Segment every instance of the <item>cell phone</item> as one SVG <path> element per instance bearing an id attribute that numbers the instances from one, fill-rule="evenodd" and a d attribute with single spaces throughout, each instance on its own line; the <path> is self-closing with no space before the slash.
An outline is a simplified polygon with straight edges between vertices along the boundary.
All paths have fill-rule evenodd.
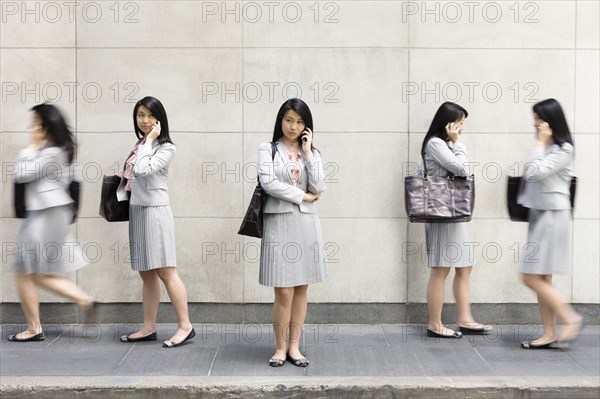
<path id="1" fill-rule="evenodd" d="M 307 141 L 307 133 L 303 132 L 299 138 L 299 143 L 301 144 L 306 141 Z"/>

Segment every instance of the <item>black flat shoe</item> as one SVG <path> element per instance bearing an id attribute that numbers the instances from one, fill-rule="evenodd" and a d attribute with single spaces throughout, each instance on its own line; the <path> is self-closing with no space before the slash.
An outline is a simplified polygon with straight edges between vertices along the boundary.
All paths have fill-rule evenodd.
<path id="1" fill-rule="evenodd" d="M 156 331 L 144 336 L 136 338 L 130 337 L 133 333 L 129 335 L 124 335 L 120 337 L 120 341 L 123 342 L 127 343 L 131 342 L 152 341 L 156 341 L 157 337 Z"/>
<path id="2" fill-rule="evenodd" d="M 532 341 L 523 341 L 521 344 L 521 348 L 526 349 L 560 349 L 561 347 L 559 344 L 558 341 L 552 341 L 548 343 L 539 345 L 532 344 Z M 567 347 L 565 346 L 561 346 L 563 347 Z"/>
<path id="3" fill-rule="evenodd" d="M 269 361 L 269 366 L 274 367 L 280 367 L 284 365 L 285 364 L 285 360 L 281 359 L 271 358 Z"/>
<path id="4" fill-rule="evenodd" d="M 458 331 L 455 331 L 454 334 L 448 335 L 440 334 L 433 331 L 434 330 L 427 329 L 427 337 L 442 338 L 455 339 L 459 339 L 463 337 L 462 333 Z"/>
<path id="5" fill-rule="evenodd" d="M 192 329 L 185 339 L 179 342 L 175 343 L 169 340 L 163 342 L 163 348 L 170 348 L 177 347 L 182 345 L 187 341 L 193 338 L 196 334 L 194 329 L 192 327 Z"/>
<path id="6" fill-rule="evenodd" d="M 8 336 L 7 340 L 10 342 L 29 342 L 44 341 L 45 339 L 43 332 L 40 333 L 27 338 L 17 338 L 16 334 Z"/>
<path id="7" fill-rule="evenodd" d="M 287 361 L 298 367 L 306 367 L 309 365 L 309 361 L 305 358 L 297 359 L 292 358 L 289 354 L 288 352 L 286 355 Z"/>
<path id="8" fill-rule="evenodd" d="M 473 328 L 461 326 L 458 326 L 460 331 L 461 332 L 466 335 L 483 335 L 487 334 L 494 329 L 494 327 L 490 325 L 484 325 L 483 327 L 479 328 Z"/>

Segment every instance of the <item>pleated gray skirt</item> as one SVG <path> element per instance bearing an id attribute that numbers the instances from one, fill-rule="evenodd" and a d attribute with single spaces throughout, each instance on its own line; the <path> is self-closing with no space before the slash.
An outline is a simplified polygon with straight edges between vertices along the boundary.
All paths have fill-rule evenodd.
<path id="1" fill-rule="evenodd" d="M 273 287 L 292 287 L 322 282 L 327 276 L 325 261 L 324 246 L 320 222 L 317 214 L 300 212 L 299 207 L 294 205 L 293 212 L 283 213 L 265 213 L 263 220 L 263 237 L 261 243 L 261 253 L 259 279 L 261 285 Z"/>
<path id="2" fill-rule="evenodd" d="M 520 271 L 527 274 L 546 275 L 560 274 L 565 275 L 571 274 L 572 264 L 572 221 L 571 210 L 541 210 L 529 209 L 528 239 L 523 249 L 523 260 Z"/>
<path id="3" fill-rule="evenodd" d="M 89 263 L 84 257 L 81 248 L 69 234 L 69 224 L 73 216 L 70 204 L 33 211 L 29 211 L 18 235 L 16 257 L 13 267 L 14 271 L 29 274 L 52 274 L 72 272 L 85 266 Z"/>
<path id="4" fill-rule="evenodd" d="M 429 267 L 463 267 L 472 266 L 476 261 L 474 251 L 475 247 L 471 241 L 467 230 L 466 223 L 426 223 L 425 227 L 426 235 L 427 261 Z"/>
<path id="5" fill-rule="evenodd" d="M 154 269 L 165 267 L 176 267 L 176 248 L 174 222 L 172 211 L 170 206 L 144 206 L 130 205 L 129 216 L 129 233 L 130 245 L 131 265 L 132 271 L 148 271 Z"/>

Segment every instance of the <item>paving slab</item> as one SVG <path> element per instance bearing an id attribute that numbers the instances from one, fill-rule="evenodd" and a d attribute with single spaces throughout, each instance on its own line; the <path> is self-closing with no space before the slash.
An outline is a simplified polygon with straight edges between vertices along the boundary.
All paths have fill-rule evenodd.
<path id="1" fill-rule="evenodd" d="M 130 333 L 140 327 L 136 324 L 106 324 L 92 325 L 53 324 L 44 326 L 47 339 L 43 342 L 27 343 L 9 343 L 6 338 L 24 327 L 16 325 L 2 325 L 2 339 L 0 343 L 0 397 L 5 398 L 143 398 L 270 397 L 285 398 L 393 398 L 402 397 L 425 398 L 532 398 L 600 398 L 600 327 L 585 325 L 578 340 L 568 348 L 557 350 L 522 350 L 519 345 L 521 340 L 536 338 L 541 326 L 497 326 L 494 332 L 486 336 L 467 336 L 458 340 L 426 337 L 426 325 L 374 324 L 309 324 L 305 326 L 300 348 L 310 361 L 309 368 L 298 368 L 287 362 L 282 368 L 268 367 L 268 359 L 273 353 L 275 344 L 271 325 L 265 324 L 195 324 L 196 338 L 180 348 L 164 349 L 160 344 L 175 332 L 176 324 L 157 325 L 158 340 L 153 342 L 121 343 L 118 336 Z"/>

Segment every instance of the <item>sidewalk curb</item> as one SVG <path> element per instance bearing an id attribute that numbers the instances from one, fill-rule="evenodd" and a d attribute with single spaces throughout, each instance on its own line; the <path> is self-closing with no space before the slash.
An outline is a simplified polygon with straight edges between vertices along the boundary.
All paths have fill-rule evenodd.
<path id="1" fill-rule="evenodd" d="M 0 384 L 0 396 L 7 399 L 20 397 L 52 399 L 85 398 L 169 398 L 180 399 L 213 397 L 226 398 L 255 398 L 264 397 L 291 398 L 325 398 L 329 397 L 360 398 L 394 398 L 401 397 L 422 398 L 443 397 L 448 399 L 461 398 L 524 398 L 533 399 L 584 398 L 597 399 L 600 395 L 600 376 L 554 377 L 523 377 L 519 376 L 481 377 L 256 377 L 183 377 L 179 376 L 169 377 L 122 376 L 108 377 L 55 377 L 51 376 L 37 377 L 2 377 Z"/>

